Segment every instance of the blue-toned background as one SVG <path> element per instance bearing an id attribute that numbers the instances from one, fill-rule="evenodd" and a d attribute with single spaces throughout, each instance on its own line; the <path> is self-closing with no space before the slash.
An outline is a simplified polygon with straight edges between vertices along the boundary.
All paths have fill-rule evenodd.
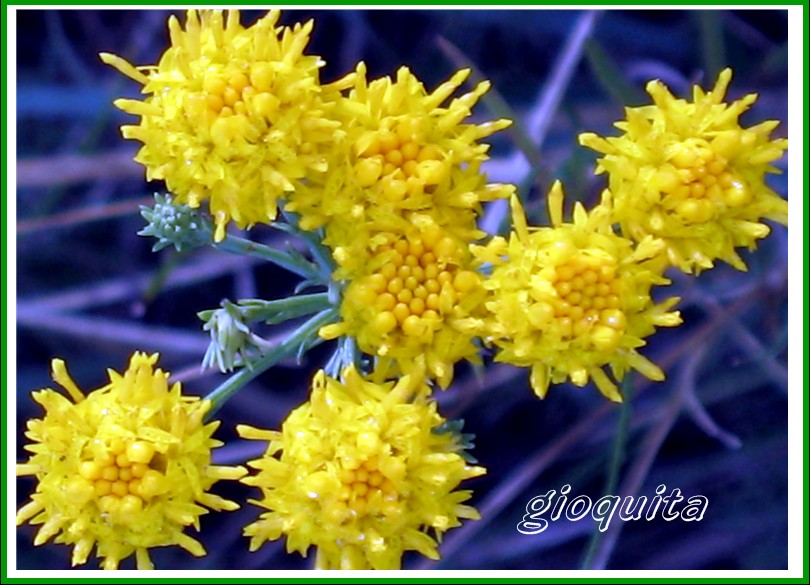
<path id="1" fill-rule="evenodd" d="M 89 390 L 105 383 L 105 368 L 124 369 L 132 350 L 160 351 L 162 367 L 176 373 L 191 393 L 206 394 L 225 377 L 198 370 L 208 339 L 195 315 L 227 298 L 277 298 L 291 293 L 297 281 L 282 270 L 211 250 L 150 252 L 152 242 L 135 235 L 143 225 L 136 208 L 162 186 L 145 184 L 143 169 L 131 161 L 138 144 L 120 139 L 117 126 L 132 119 L 112 107 L 113 98 L 138 95 L 136 85 L 99 61 L 98 52 L 114 52 L 137 64 L 154 64 L 168 44 L 167 11 L 24 10 L 17 13 L 18 233 L 18 461 L 23 461 L 23 421 L 41 413 L 28 393 L 49 384 L 49 359 L 63 357 L 80 386 Z M 743 119 L 746 127 L 770 118 L 783 121 L 774 136 L 787 135 L 787 11 L 608 11 L 598 14 L 550 10 L 368 10 L 329 11 L 289 10 L 281 16 L 285 24 L 316 18 L 310 52 L 327 60 L 321 78 L 328 82 L 350 71 L 358 60 L 367 61 L 370 77 L 391 74 L 406 64 L 432 89 L 466 61 L 489 80 L 536 144 L 543 138 L 533 174 L 508 131 L 493 139 L 491 179 L 519 183 L 530 212 L 541 218 L 537 203 L 556 177 L 564 180 L 569 197 L 593 201 L 605 183 L 592 174 L 595 155 L 575 144 L 579 131 L 610 133 L 612 122 L 623 118 L 622 106 L 648 103 L 642 87 L 656 77 L 684 97 L 695 82 L 710 87 L 723 66 L 734 67 L 730 98 L 756 91 L 761 99 Z M 668 382 L 637 387 L 621 479 L 639 485 L 638 495 L 652 496 L 658 484 L 709 497 L 709 508 L 702 522 L 630 521 L 616 538 L 617 521 L 601 541 L 596 566 L 617 569 L 784 569 L 787 565 L 787 230 L 776 225 L 756 254 L 743 254 L 751 270 L 743 275 L 723 265 L 697 279 L 678 277 L 671 290 L 680 296 L 685 325 L 656 333 L 645 352 L 668 371 Z M 541 535 L 525 536 L 515 529 L 531 497 L 571 483 L 573 495 L 601 496 L 620 408 L 604 400 L 594 388 L 554 387 L 544 402 L 533 397 L 525 371 L 489 363 L 484 378 L 462 366 L 452 388 L 438 396 L 444 416 L 466 419 L 465 431 L 477 434 L 475 455 L 490 473 L 469 483 L 484 519 L 448 532 L 441 563 L 407 555 L 406 568 L 479 569 L 573 569 L 579 567 L 595 522 L 555 522 Z M 309 378 L 334 348 L 326 343 L 306 356 L 302 364 L 285 363 L 260 377 L 222 409 L 218 461 L 236 464 L 260 455 L 261 446 L 234 439 L 237 422 L 276 429 L 288 412 L 307 398 Z M 248 503 L 238 512 L 204 516 L 201 537 L 210 554 L 199 560 L 179 549 L 154 550 L 153 558 L 162 569 L 259 569 L 308 568 L 312 560 L 286 554 L 280 541 L 250 554 L 240 529 L 260 512 Z M 71 553 L 64 545 L 32 546 L 34 528 L 18 529 L 18 568 L 66 569 Z M 250 488 L 222 483 L 213 491 L 242 501 L 257 495 Z M 253 238 L 278 246 L 285 240 L 280 233 L 265 227 L 251 231 Z M 785 174 L 771 178 L 771 187 L 786 197 L 786 163 L 778 161 Z M 18 479 L 18 503 L 27 500 L 34 480 Z M 478 121 L 502 115 L 481 104 L 474 113 Z M 569 61 L 569 75 L 551 76 L 562 55 Z M 251 23 L 262 13 L 246 10 L 242 22 Z M 587 42 L 567 44 L 577 34 Z M 497 224 L 497 206 L 487 224 Z M 546 97 L 561 95 L 558 107 Z"/>

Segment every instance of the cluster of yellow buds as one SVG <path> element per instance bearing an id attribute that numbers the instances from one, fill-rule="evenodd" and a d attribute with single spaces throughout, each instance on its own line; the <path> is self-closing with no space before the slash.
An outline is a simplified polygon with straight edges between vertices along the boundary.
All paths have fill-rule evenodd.
<path id="1" fill-rule="evenodd" d="M 687 272 L 709 269 L 717 258 L 743 269 L 736 247 L 751 247 L 769 232 L 762 217 L 786 223 L 788 205 L 765 185 L 764 177 L 786 148 L 786 140 L 768 140 L 775 121 L 743 130 L 737 119 L 755 98 L 723 103 L 731 72 L 724 70 L 712 92 L 695 89 L 694 102 L 676 99 L 657 81 L 647 86 L 655 104 L 628 110 L 618 139 L 582 134 L 580 142 L 602 153 L 596 173 L 609 173 L 609 185 L 593 210 L 576 203 L 567 222 L 562 185 L 556 181 L 547 195 L 550 226 L 530 226 L 514 185 L 490 183 L 482 169 L 489 147 L 480 141 L 512 124 L 504 119 L 475 124 L 465 122 L 490 86 L 486 81 L 453 98 L 471 72 L 463 69 L 430 92 L 406 66 L 392 76 L 368 81 L 365 64 L 328 85 L 319 80 L 322 58 L 305 54 L 313 22 L 282 27 L 276 9 L 246 28 L 237 11 L 188 11 L 184 29 L 174 16 L 169 19 L 171 46 L 155 66 L 137 67 L 107 52 L 101 59 L 143 86 L 144 100 L 117 100 L 115 105 L 141 120 L 122 129 L 124 136 L 143 143 L 136 159 L 146 167 L 148 179 L 164 180 L 171 195 L 145 214 L 151 225 L 141 233 L 181 249 L 208 240 L 221 249 L 259 256 L 288 268 L 324 292 L 272 301 L 247 300 L 202 314 L 213 343 L 204 360 L 225 370 L 245 366 L 203 400 L 186 396 L 154 365 L 158 357 L 136 353 L 123 376 L 110 371 L 110 384 L 84 396 L 57 360 L 53 378 L 65 388 L 71 401 L 49 388 L 34 394 L 46 416 L 28 423 L 31 458 L 16 469 L 39 480 L 31 502 L 19 510 L 17 523 L 43 524 L 34 542 L 55 541 L 74 545 L 73 564 L 84 563 L 94 547 L 109 570 L 134 553 L 138 568 L 151 568 L 148 548 L 176 544 L 199 556 L 206 551 L 185 532 L 207 509 L 234 510 L 238 505 L 207 492 L 218 479 L 236 479 L 261 490 L 261 516 L 244 529 L 252 550 L 286 535 L 288 550 L 305 554 L 315 546 L 317 568 L 397 569 L 409 549 L 435 559 L 443 533 L 478 514 L 459 485 L 486 472 L 466 459 L 467 438 L 440 415 L 432 391 L 449 388 L 459 361 L 479 362 L 488 351 L 500 362 L 530 369 L 531 387 L 542 398 L 552 383 L 594 384 L 607 399 L 623 400 L 617 384 L 631 368 L 656 381 L 665 373 L 639 352 L 656 329 L 681 324 L 675 297 L 655 302 L 652 289 L 670 283 L 663 273 L 672 265 Z M 313 378 L 310 400 L 290 413 L 279 432 L 239 425 L 240 436 L 269 443 L 264 455 L 244 468 L 210 465 L 216 424 L 205 419 L 248 380 L 288 357 L 331 338 L 340 340 L 334 359 Z M 230 222 L 242 228 L 268 223 L 300 236 L 310 247 L 313 261 L 228 235 Z M 489 237 L 477 227 L 487 201 L 509 199 L 513 224 L 509 235 Z M 318 313 L 276 347 L 251 332 L 250 321 L 272 323 Z"/>

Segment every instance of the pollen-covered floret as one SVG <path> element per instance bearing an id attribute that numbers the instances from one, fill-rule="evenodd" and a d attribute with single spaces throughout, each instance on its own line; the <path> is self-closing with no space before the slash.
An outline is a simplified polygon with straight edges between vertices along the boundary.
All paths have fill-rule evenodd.
<path id="1" fill-rule="evenodd" d="M 549 210 L 552 227 L 528 227 L 522 207 L 515 197 L 512 202 L 513 230 L 508 240 L 498 236 L 485 246 L 473 246 L 473 253 L 480 262 L 493 264 L 492 273 L 482 283 L 488 294 L 486 302 L 485 339 L 497 347 L 496 360 L 531 369 L 531 386 L 540 397 L 545 397 L 550 383 L 569 381 L 583 387 L 591 378 L 605 396 L 615 401 L 622 400 L 618 388 L 602 368 L 609 366 L 617 379 L 622 379 L 628 369 L 634 368 L 653 380 L 663 380 L 663 371 L 636 351 L 657 328 L 681 323 L 679 314 L 668 310 L 679 300 L 673 297 L 657 305 L 651 298 L 651 287 L 669 283 L 658 271 L 659 263 L 652 261 L 663 245 L 648 237 L 635 248 L 631 241 L 614 233 L 602 205 L 589 214 L 578 202 L 574 209 L 574 222 L 568 223 L 562 220 L 563 195 L 561 185 L 556 182 L 549 195 Z"/>
<path id="2" fill-rule="evenodd" d="M 143 86 L 144 100 L 119 99 L 114 103 L 124 111 L 140 117 L 140 124 L 122 126 L 123 136 L 144 143 L 135 159 L 146 167 L 148 180 L 164 180 L 176 200 L 197 209 L 206 200 L 216 225 L 215 240 L 223 240 L 226 225 L 231 221 L 243 228 L 270 222 L 276 218 L 278 199 L 289 196 L 310 175 L 327 171 L 326 155 L 332 152 L 341 134 L 336 121 L 327 115 L 332 99 L 326 96 L 339 88 L 320 85 L 319 70 L 325 63 L 318 57 L 304 54 L 313 28 L 313 21 L 288 27 L 278 25 L 280 11 L 274 10 L 248 28 L 240 24 L 239 11 L 189 11 L 184 30 L 173 15 L 169 21 L 171 45 L 156 65 L 136 68 L 118 56 L 102 53 L 102 59 Z"/>
<path id="3" fill-rule="evenodd" d="M 465 122 L 478 100 L 489 88 L 489 82 L 481 82 L 472 91 L 445 103 L 469 75 L 470 70 L 461 70 L 432 92 L 428 92 L 420 80 L 406 67 L 399 68 L 396 78 L 386 77 L 367 82 L 365 65 L 361 62 L 351 77 L 351 90 L 336 101 L 333 113 L 345 135 L 342 149 L 337 149 L 321 181 L 313 181 L 290 197 L 287 209 L 300 213 L 302 227 L 309 229 L 325 226 L 325 242 L 332 248 L 348 245 L 361 229 L 372 232 L 390 230 L 414 213 L 431 216 L 435 222 L 462 238 L 475 230 L 475 222 L 484 201 L 507 197 L 515 191 L 513 185 L 489 184 L 480 164 L 488 158 L 488 145 L 479 141 L 512 124 L 505 119 L 475 124 Z"/>
<path id="4" fill-rule="evenodd" d="M 787 225 L 787 202 L 765 185 L 765 175 L 780 172 L 772 163 L 781 158 L 787 146 L 787 139 L 770 140 L 770 134 L 779 124 L 774 120 L 744 129 L 737 120 L 755 101 L 757 96 L 752 94 L 730 104 L 723 102 L 731 77 L 731 69 L 721 73 L 713 90 L 706 93 L 696 85 L 692 102 L 674 97 L 662 83 L 654 80 L 646 86 L 654 105 L 626 109 L 627 119 L 615 124 L 624 133 L 617 137 L 603 138 L 591 133 L 581 134 L 580 143 L 605 155 L 598 160 L 597 173 L 609 173 L 611 220 L 620 224 L 623 235 L 639 242 L 649 235 L 664 243 L 665 262 L 687 272 L 712 268 L 715 259 L 722 259 L 741 271 L 747 267 L 734 249 L 740 247 L 754 249 L 758 240 L 768 235 L 771 229 L 760 221 L 765 218 Z"/>
<path id="5" fill-rule="evenodd" d="M 33 442 L 24 447 L 33 454 L 26 463 L 17 465 L 17 475 L 33 475 L 38 483 L 30 501 L 17 512 L 17 525 L 27 522 L 41 526 L 33 544 L 40 545 L 55 537 L 55 542 L 73 545 L 72 565 L 84 564 L 95 547 L 104 569 L 117 569 L 119 562 L 135 553 L 138 569 L 152 569 L 148 548 L 177 544 L 197 556 L 207 554 L 201 544 L 183 531 L 187 527 L 200 528 L 199 517 L 208 512 L 207 507 L 216 510 L 235 510 L 240 506 L 207 491 L 220 479 L 239 479 L 247 471 L 243 468 L 211 465 L 211 449 L 222 444 L 210 437 L 219 424 L 202 422 L 211 404 L 196 397 L 182 395 L 179 382 L 169 386 L 167 373 L 153 367 L 159 356 L 135 353 L 124 375 L 110 370 L 110 384 L 85 395 L 70 377 L 62 360 L 53 360 L 53 378 L 66 389 L 70 399 L 49 388 L 34 393 L 34 399 L 45 408 L 45 417 L 28 421 L 26 436 Z"/>
<path id="6" fill-rule="evenodd" d="M 331 338 L 343 335 L 355 337 L 361 350 L 379 358 L 378 372 L 393 375 L 404 373 L 434 377 L 442 387 L 447 387 L 452 379 L 454 364 L 462 359 L 476 360 L 478 350 L 473 341 L 480 325 L 484 292 L 481 275 L 473 269 L 468 246 L 449 235 L 437 226 L 431 225 L 408 236 L 391 233 L 379 233 L 369 244 L 362 269 L 353 266 L 354 276 L 347 286 L 341 305 L 342 322 L 324 327 L 321 331 L 322 337 Z M 345 262 L 352 262 L 352 256 L 346 255 Z M 338 249 L 336 255 L 340 260 L 344 257 Z"/>
<path id="7" fill-rule="evenodd" d="M 433 559 L 438 559 L 437 545 L 445 531 L 460 525 L 462 519 L 478 519 L 477 510 L 463 503 L 471 497 L 471 491 L 455 490 L 463 480 L 485 474 L 484 468 L 466 463 L 459 435 L 443 431 L 446 421 L 439 415 L 424 383 L 407 376 L 395 382 L 376 383 L 363 378 L 353 367 L 345 369 L 340 381 L 318 373 L 314 378 L 310 400 L 289 414 L 279 433 L 239 425 L 238 430 L 242 437 L 270 442 L 264 457 L 248 463 L 257 472 L 241 481 L 261 489 L 261 499 L 254 502 L 266 510 L 244 530 L 254 551 L 265 542 L 287 536 L 287 550 L 306 555 L 311 545 L 317 548 L 316 567 L 324 569 L 400 569 L 403 553 L 411 549 Z"/>

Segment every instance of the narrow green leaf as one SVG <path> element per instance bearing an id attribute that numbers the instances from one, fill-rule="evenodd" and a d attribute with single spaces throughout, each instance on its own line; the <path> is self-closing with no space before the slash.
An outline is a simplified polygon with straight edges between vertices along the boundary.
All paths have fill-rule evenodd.
<path id="1" fill-rule="evenodd" d="M 722 69 L 726 68 L 726 54 L 721 12 L 714 10 L 699 10 L 694 12 L 698 22 L 701 43 L 703 64 L 707 83 L 712 84 Z"/>
<path id="2" fill-rule="evenodd" d="M 588 63 L 601 86 L 615 101 L 622 105 L 634 105 L 642 103 L 644 99 L 642 92 L 636 87 L 627 81 L 621 69 L 603 48 L 599 42 L 592 38 L 585 43 L 585 52 Z"/>
<path id="3" fill-rule="evenodd" d="M 306 279 L 317 280 L 320 276 L 318 269 L 314 264 L 300 257 L 295 257 L 285 252 L 270 247 L 260 243 L 251 241 L 237 236 L 227 235 L 223 241 L 212 244 L 214 248 L 226 252 L 256 257 L 270 262 L 288 270 Z"/>

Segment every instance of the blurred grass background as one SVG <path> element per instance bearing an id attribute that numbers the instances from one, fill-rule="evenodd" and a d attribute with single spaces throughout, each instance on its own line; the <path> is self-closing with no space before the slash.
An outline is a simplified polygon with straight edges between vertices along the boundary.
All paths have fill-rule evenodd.
<path id="1" fill-rule="evenodd" d="M 17 208 L 18 462 L 24 459 L 22 430 L 26 419 L 41 414 L 29 391 L 49 385 L 49 359 L 63 357 L 81 388 L 102 386 L 107 366 L 122 371 L 132 350 L 160 351 L 162 368 L 173 371 L 191 393 L 205 394 L 225 378 L 198 368 L 209 339 L 194 314 L 227 298 L 279 298 L 291 293 L 297 281 L 281 269 L 206 249 L 180 254 L 169 248 L 153 255 L 150 241 L 135 235 L 143 223 L 136 210 L 162 185 L 145 183 L 142 168 L 131 161 L 138 144 L 120 139 L 118 125 L 132 120 L 110 105 L 114 97 L 136 97 L 136 85 L 99 61 L 99 51 L 115 52 L 136 64 L 154 64 L 168 44 L 167 11 L 48 10 L 17 12 Z M 761 99 L 743 119 L 745 126 L 770 118 L 783 121 L 775 136 L 787 134 L 787 11 L 695 11 L 421 10 L 284 11 L 283 24 L 316 18 L 310 52 L 327 60 L 321 79 L 331 81 L 365 60 L 371 76 L 386 75 L 407 64 L 431 89 L 467 62 L 499 93 L 477 108 L 475 118 L 514 115 L 519 124 L 493 140 L 490 179 L 517 183 L 534 219 L 542 221 L 541 201 L 553 178 L 563 179 L 569 198 L 592 202 L 605 183 L 592 175 L 595 155 L 576 145 L 576 134 L 588 130 L 610 135 L 612 122 L 623 118 L 622 106 L 646 103 L 643 86 L 658 77 L 682 97 L 695 82 L 711 87 L 720 68 L 734 67 L 730 98 L 757 91 Z M 659 484 L 710 499 L 702 522 L 615 522 L 597 545 L 590 567 L 620 569 L 782 569 L 787 567 L 787 231 L 778 226 L 755 254 L 742 253 L 750 269 L 743 275 L 723 265 L 697 279 L 680 277 L 666 293 L 682 296 L 683 327 L 657 332 L 644 352 L 668 371 L 667 382 L 649 385 L 636 378 L 618 494 L 652 495 Z M 524 371 L 487 362 L 485 378 L 462 366 L 452 389 L 438 396 L 444 416 L 465 418 L 465 431 L 477 434 L 475 455 L 490 473 L 469 483 L 484 519 L 448 532 L 440 563 L 407 555 L 405 568 L 478 569 L 573 569 L 579 567 L 596 523 L 556 521 L 542 535 L 524 536 L 515 530 L 531 497 L 571 483 L 571 495 L 602 496 L 620 410 L 592 388 L 554 387 L 544 402 L 533 397 Z M 276 429 L 289 411 L 307 399 L 308 381 L 334 348 L 327 343 L 310 352 L 301 364 L 285 363 L 260 377 L 222 408 L 217 462 L 236 464 L 259 455 L 263 448 L 234 438 L 237 422 Z M 240 529 L 260 512 L 248 503 L 239 512 L 204 516 L 201 538 L 210 554 L 199 560 L 178 549 L 155 550 L 153 557 L 161 569 L 278 569 L 311 567 L 311 560 L 285 554 L 281 541 L 250 554 Z M 33 548 L 33 527 L 18 528 L 18 569 L 67 568 L 71 552 L 62 544 Z M 241 501 L 256 495 L 245 486 L 221 484 L 214 491 Z M 266 227 L 253 230 L 251 237 L 276 246 L 287 237 Z M 494 205 L 484 223 L 493 230 L 504 220 L 504 206 Z M 781 160 L 785 174 L 771 178 L 771 187 L 786 197 L 786 160 Z M 17 479 L 18 504 L 27 499 L 34 481 Z M 242 22 L 251 24 L 262 12 L 245 11 Z"/>

